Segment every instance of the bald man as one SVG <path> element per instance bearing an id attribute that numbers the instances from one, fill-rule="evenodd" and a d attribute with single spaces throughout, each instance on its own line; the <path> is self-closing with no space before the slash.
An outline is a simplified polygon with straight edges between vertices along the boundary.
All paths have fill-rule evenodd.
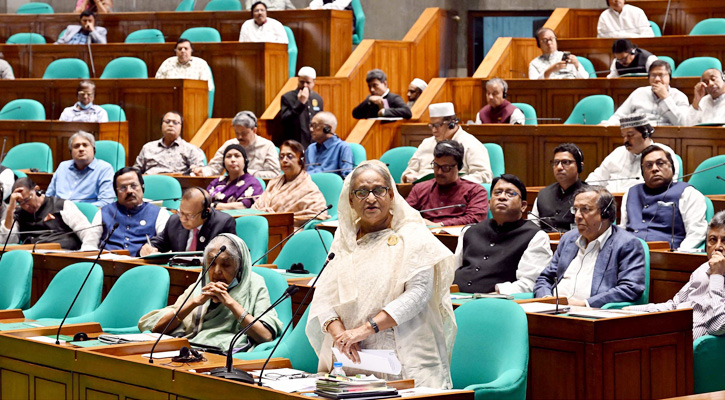
<path id="1" fill-rule="evenodd" d="M 305 159 L 307 163 L 307 172 L 311 174 L 315 173 L 324 172 L 334 173 L 340 175 L 343 179 L 351 172 L 354 167 L 352 151 L 350 147 L 346 142 L 341 140 L 335 133 L 337 126 L 337 120 L 334 114 L 330 112 L 322 111 L 315 115 L 312 119 L 310 126 L 311 137 L 313 142 L 305 151 Z"/>
<path id="2" fill-rule="evenodd" d="M 718 123 L 725 124 L 725 105 L 723 93 L 725 92 L 725 83 L 723 77 L 723 72 L 716 68 L 706 69 L 701 77 L 701 82 L 695 85 L 694 90 L 694 97 L 687 116 L 687 125 Z"/>

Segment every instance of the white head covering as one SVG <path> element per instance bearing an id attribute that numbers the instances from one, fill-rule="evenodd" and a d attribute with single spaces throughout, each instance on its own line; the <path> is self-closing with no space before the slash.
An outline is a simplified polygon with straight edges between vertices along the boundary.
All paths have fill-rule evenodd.
<path id="1" fill-rule="evenodd" d="M 412 80 L 410 84 L 417 87 L 422 91 L 426 89 L 427 88 L 427 84 L 424 80 L 417 78 L 416 78 Z"/>
<path id="2" fill-rule="evenodd" d="M 308 77 L 314 79 L 316 79 L 316 71 L 313 67 L 305 66 L 299 69 L 298 76 L 303 76 Z"/>
<path id="3" fill-rule="evenodd" d="M 440 117 L 446 117 L 455 115 L 455 111 L 453 103 L 449 102 L 444 103 L 440 103 L 432 104 L 429 107 L 430 118 Z"/>

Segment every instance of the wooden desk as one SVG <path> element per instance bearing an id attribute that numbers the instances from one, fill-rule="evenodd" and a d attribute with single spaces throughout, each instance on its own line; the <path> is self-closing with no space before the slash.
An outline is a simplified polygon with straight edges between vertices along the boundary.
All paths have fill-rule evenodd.
<path id="1" fill-rule="evenodd" d="M 530 212 L 537 197 L 539 192 L 545 187 L 543 186 L 527 186 L 527 212 Z M 617 205 L 616 209 L 617 215 L 616 214 L 617 221 L 621 221 L 621 210 L 623 193 L 614 193 L 615 203 Z"/>
<path id="2" fill-rule="evenodd" d="M 199 187 L 206 188 L 210 182 L 217 177 L 196 177 L 186 176 L 179 174 L 162 174 L 173 177 L 180 183 L 182 190 L 192 187 Z M 41 189 L 47 189 L 53 175 L 52 173 L 30 172 L 26 172 L 28 177 L 32 178 L 35 183 L 39 185 Z M 0 132 L 2 125 L 3 121 L 0 121 Z M 70 155 L 68 155 L 66 159 L 70 159 Z M 67 151 L 67 146 L 64 147 Z"/>
<path id="3" fill-rule="evenodd" d="M 675 252 L 670 252 L 666 250 L 650 250 L 650 302 L 655 303 L 664 302 L 673 298 L 676 293 L 688 282 L 691 275 L 696 269 L 708 260 L 705 253 L 695 254 Z"/>
<path id="4" fill-rule="evenodd" d="M 710 198 L 713 204 L 714 212 L 716 213 L 720 211 L 725 210 L 725 195 L 709 195 L 706 197 Z"/>

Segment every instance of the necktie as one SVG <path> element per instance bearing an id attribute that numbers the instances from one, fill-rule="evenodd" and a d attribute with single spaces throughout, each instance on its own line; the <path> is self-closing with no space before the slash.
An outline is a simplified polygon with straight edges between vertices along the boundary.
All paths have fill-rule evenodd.
<path id="1" fill-rule="evenodd" d="M 197 251 L 197 244 L 198 240 L 199 230 L 200 229 L 196 228 L 193 230 L 193 234 L 192 241 L 190 245 L 188 250 L 191 251 Z"/>

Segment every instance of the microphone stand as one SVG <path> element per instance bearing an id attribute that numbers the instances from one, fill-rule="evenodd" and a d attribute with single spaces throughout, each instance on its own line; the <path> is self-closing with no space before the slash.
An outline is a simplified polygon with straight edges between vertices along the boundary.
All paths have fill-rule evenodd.
<path id="1" fill-rule="evenodd" d="M 422 210 L 418 211 L 421 213 L 435 211 L 444 209 L 453 208 L 465 207 L 468 205 L 464 204 L 453 204 L 455 205 L 451 205 L 434 208 Z"/>
<path id="2" fill-rule="evenodd" d="M 3 246 L 2 251 L 0 254 L 0 261 L 5 253 L 6 247 L 9 241 L 10 235 L 11 237 L 12 229 L 13 229 L 15 224 L 17 221 L 17 215 L 14 211 L 14 214 L 16 214 L 12 224 L 11 225 L 10 230 L 9 230 L 5 241 Z"/>
<path id="3" fill-rule="evenodd" d="M 546 222 L 545 222 L 543 218 L 536 216 L 538 215 L 532 214 L 534 213 L 530 211 L 526 213 L 528 214 L 528 215 L 533 217 L 546 226 L 559 234 L 559 239 L 561 239 L 562 233 L 557 227 L 553 226 Z"/>

